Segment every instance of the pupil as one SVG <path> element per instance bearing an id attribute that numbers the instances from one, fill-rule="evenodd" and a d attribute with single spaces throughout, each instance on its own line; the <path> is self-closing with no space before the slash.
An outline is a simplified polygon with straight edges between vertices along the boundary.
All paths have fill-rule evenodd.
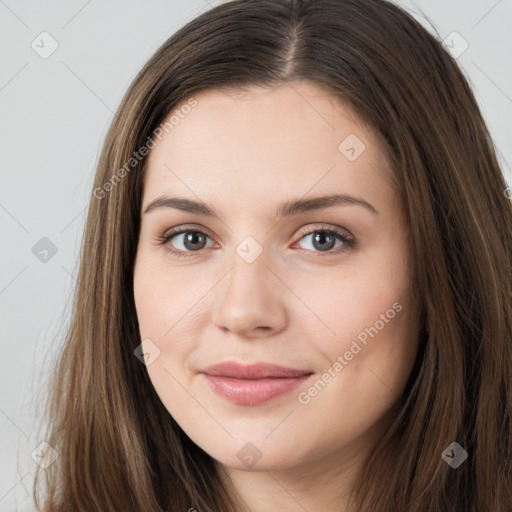
<path id="1" fill-rule="evenodd" d="M 334 238 L 331 234 L 325 233 L 318 233 L 314 235 L 313 243 L 315 247 L 316 248 L 322 250 L 327 250 L 332 249 L 333 245 Z M 317 246 L 318 241 L 321 245 L 325 243 L 325 238 L 330 236 L 331 240 L 331 244 L 328 244 L 328 248 L 324 245 Z"/>
<path id="2" fill-rule="evenodd" d="M 197 241 L 195 241 L 197 237 L 201 238 L 203 235 L 199 233 L 196 233 L 190 232 L 186 234 L 184 244 L 185 242 L 185 246 L 189 249 L 196 249 L 199 247 L 196 247 L 198 243 Z M 201 245 L 201 242 L 198 244 Z"/>

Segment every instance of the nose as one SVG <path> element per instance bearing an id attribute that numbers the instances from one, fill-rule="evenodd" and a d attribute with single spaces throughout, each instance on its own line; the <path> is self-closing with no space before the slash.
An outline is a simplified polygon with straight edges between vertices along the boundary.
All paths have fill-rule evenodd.
<path id="1" fill-rule="evenodd" d="M 247 262 L 236 253 L 231 261 L 231 269 L 227 276 L 216 288 L 213 310 L 213 321 L 216 326 L 224 331 L 233 333 L 241 337 L 254 338 L 270 336 L 279 332 L 285 328 L 287 320 L 286 310 L 283 298 L 284 294 L 283 285 L 269 268 L 267 259 L 264 253 L 251 263 Z"/>

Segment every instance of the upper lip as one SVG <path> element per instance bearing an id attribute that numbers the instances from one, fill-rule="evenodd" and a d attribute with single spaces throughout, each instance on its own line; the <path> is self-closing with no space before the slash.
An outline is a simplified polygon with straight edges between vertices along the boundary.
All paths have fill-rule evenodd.
<path id="1" fill-rule="evenodd" d="M 305 370 L 294 369 L 268 363 L 244 364 L 236 362 L 224 362 L 207 367 L 200 372 L 213 376 L 222 376 L 230 378 L 245 379 L 283 378 L 299 377 L 311 374 L 311 371 Z"/>

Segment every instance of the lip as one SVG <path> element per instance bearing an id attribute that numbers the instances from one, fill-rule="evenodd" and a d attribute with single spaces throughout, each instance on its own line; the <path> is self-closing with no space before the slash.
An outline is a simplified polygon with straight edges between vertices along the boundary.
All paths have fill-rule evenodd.
<path id="1" fill-rule="evenodd" d="M 201 371 L 212 390 L 222 397 L 239 405 L 257 405 L 267 402 L 296 388 L 311 376 L 313 372 L 306 370 L 300 370 L 267 363 L 244 365 L 234 362 L 226 362 L 211 366 Z"/>

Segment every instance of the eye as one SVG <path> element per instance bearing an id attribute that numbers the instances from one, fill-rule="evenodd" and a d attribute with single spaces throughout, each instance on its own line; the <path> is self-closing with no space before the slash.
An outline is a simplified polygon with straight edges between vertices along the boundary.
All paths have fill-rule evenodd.
<path id="1" fill-rule="evenodd" d="M 355 247 L 356 241 L 349 235 L 336 228 L 327 228 L 323 226 L 315 229 L 302 230 L 300 240 L 293 245 L 295 245 L 312 236 L 311 240 L 303 249 L 313 252 L 326 254 L 320 254 L 320 256 L 337 254 L 347 249 Z M 193 253 L 212 246 L 207 244 L 207 241 L 212 239 L 205 232 L 191 227 L 184 226 L 167 232 L 157 237 L 157 243 L 166 247 L 169 252 L 178 257 L 191 257 Z"/>
<path id="2" fill-rule="evenodd" d="M 336 254 L 349 248 L 355 247 L 355 241 L 352 237 L 337 229 L 333 228 L 326 228 L 323 226 L 320 228 L 306 230 L 300 233 L 302 236 L 298 243 L 311 237 L 306 245 L 306 250 L 311 250 L 315 252 L 326 253 L 329 255 Z"/>
<path id="3" fill-rule="evenodd" d="M 200 251 L 202 249 L 206 248 L 206 242 L 209 238 L 207 234 L 199 230 L 185 227 L 183 227 L 169 232 L 157 237 L 159 245 L 165 245 L 168 251 L 179 257 L 190 257 L 187 253 Z"/>

